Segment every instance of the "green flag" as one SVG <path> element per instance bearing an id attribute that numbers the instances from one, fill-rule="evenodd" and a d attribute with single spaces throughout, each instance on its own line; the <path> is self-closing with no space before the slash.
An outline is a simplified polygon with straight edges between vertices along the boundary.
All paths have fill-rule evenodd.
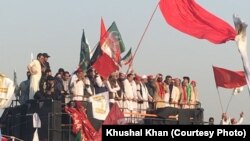
<path id="1" fill-rule="evenodd" d="M 82 69 L 85 73 L 87 70 L 88 65 L 90 61 L 90 51 L 89 46 L 86 40 L 84 30 L 83 31 L 81 42 L 81 46 L 80 55 L 79 67 L 82 68 Z"/>
<path id="2" fill-rule="evenodd" d="M 104 36 L 105 40 L 102 45 L 101 48 L 104 52 L 112 58 L 114 62 L 119 63 L 121 59 L 120 54 L 124 52 L 125 50 L 125 46 L 124 44 L 120 33 L 115 22 L 113 22 Z"/>

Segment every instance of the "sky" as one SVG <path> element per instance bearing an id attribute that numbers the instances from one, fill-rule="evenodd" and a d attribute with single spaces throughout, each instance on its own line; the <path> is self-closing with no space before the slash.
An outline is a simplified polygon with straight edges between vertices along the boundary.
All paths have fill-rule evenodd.
<path id="1" fill-rule="evenodd" d="M 136 49 L 148 22 L 159 0 L 91 0 L 76 0 L 72 1 L 66 0 L 45 0 L 41 1 L 27 0 L 0 0 L 0 61 L 1 59 L 0 72 L 13 79 L 13 71 L 16 70 L 18 83 L 26 79 L 26 74 L 27 66 L 30 62 L 32 52 L 35 58 L 39 52 L 47 52 L 50 56 L 49 61 L 54 75 L 60 67 L 71 72 L 76 69 L 80 55 L 80 44 L 83 28 L 91 48 L 97 44 L 100 36 L 100 19 L 103 18 L 107 28 L 115 21 L 123 39 L 127 52 L 131 46 L 133 52 Z M 199 98 L 204 109 L 204 120 L 207 121 L 209 117 L 214 117 L 217 124 L 219 123 L 222 113 L 221 102 L 224 112 L 232 94 L 232 89 L 216 88 L 212 67 L 215 66 L 237 71 L 243 69 L 242 63 L 235 41 L 230 41 L 223 44 L 214 44 L 205 40 L 197 39 L 178 31 L 166 23 L 159 8 L 158 8 L 139 47 L 134 60 L 134 70 L 139 74 L 154 75 L 158 73 L 165 75 L 170 75 L 181 78 L 186 75 L 197 82 L 199 93 Z M 209 11 L 227 22 L 234 27 L 232 17 L 234 13 L 239 15 L 245 23 L 250 23 L 249 9 L 250 1 L 246 0 L 234 1 L 236 0 L 197 0 L 197 3 Z M 242 110 L 245 114 L 244 124 L 250 124 L 250 95 L 245 85 L 243 92 L 238 95 L 233 96 L 228 108 L 228 116 L 238 118 Z"/>

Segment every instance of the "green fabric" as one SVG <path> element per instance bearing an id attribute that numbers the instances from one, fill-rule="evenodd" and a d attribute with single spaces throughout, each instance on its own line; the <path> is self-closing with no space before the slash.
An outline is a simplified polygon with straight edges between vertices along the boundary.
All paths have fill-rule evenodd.
<path id="1" fill-rule="evenodd" d="M 79 130 L 74 140 L 75 141 L 82 141 L 81 132 L 80 130 Z"/>
<path id="2" fill-rule="evenodd" d="M 105 34 L 108 34 L 104 36 L 107 36 L 107 38 L 111 38 L 112 36 L 112 39 L 116 39 L 117 40 L 113 42 L 119 41 L 118 42 L 120 53 L 123 53 L 125 50 L 125 46 L 122 39 L 121 35 L 117 27 L 115 22 L 113 22 L 111 26 L 109 28 Z M 102 54 L 103 52 L 101 48 L 103 47 L 100 45 L 100 41 L 93 55 L 90 60 L 90 64 L 89 62 L 88 67 L 91 67 L 97 60 Z"/>
<path id="3" fill-rule="evenodd" d="M 89 67 L 88 65 L 89 68 L 95 63 L 97 59 L 101 56 L 102 52 L 101 48 L 100 43 L 99 43 L 94 52 L 90 60 Z"/>
<path id="4" fill-rule="evenodd" d="M 81 42 L 80 57 L 79 65 L 85 73 L 87 70 L 88 64 L 89 66 L 90 58 L 90 52 L 89 47 L 86 41 L 84 30 L 83 31 Z"/>
<path id="5" fill-rule="evenodd" d="M 189 83 L 187 86 L 187 99 L 189 103 L 191 99 L 191 85 Z"/>
<path id="6" fill-rule="evenodd" d="M 113 22 L 111 26 L 110 26 L 108 30 L 109 36 L 112 35 L 113 35 L 113 38 L 114 36 L 116 40 L 119 41 L 120 52 L 123 53 L 125 50 L 125 45 L 124 44 L 120 33 L 115 22 Z"/>
<path id="7" fill-rule="evenodd" d="M 127 64 L 132 58 L 132 48 L 130 48 L 130 49 L 125 56 L 121 59 L 124 63 L 125 64 Z"/>

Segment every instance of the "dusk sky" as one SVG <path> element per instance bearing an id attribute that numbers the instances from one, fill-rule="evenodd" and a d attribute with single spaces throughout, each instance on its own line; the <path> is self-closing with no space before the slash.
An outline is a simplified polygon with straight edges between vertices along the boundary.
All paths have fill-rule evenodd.
<path id="1" fill-rule="evenodd" d="M 76 0 L 72 1 L 68 0 L 45 0 L 41 1 L 27 0 L 0 0 L 0 45 L 1 53 L 0 57 L 1 63 L 0 68 L 0 72 L 13 79 L 13 71 L 16 70 L 18 79 L 18 83 L 26 79 L 26 74 L 27 66 L 30 62 L 32 52 L 36 58 L 36 54 L 46 52 L 51 56 L 49 60 L 54 75 L 60 67 L 70 72 L 74 71 L 79 61 L 80 49 L 80 44 L 83 28 L 91 48 L 95 46 L 99 40 L 100 34 L 100 21 L 102 16 L 107 29 L 114 20 L 120 32 L 127 52 L 131 46 L 134 52 L 136 48 L 148 22 L 159 0 Z M 175 78 L 182 78 L 184 76 L 188 76 L 197 82 L 199 93 L 199 98 L 204 109 L 204 120 L 207 121 L 210 116 L 215 117 L 215 123 L 218 124 L 220 120 L 222 112 L 213 74 L 212 65 L 236 71 L 243 70 L 242 62 L 235 42 L 231 41 L 221 44 L 214 44 L 205 40 L 196 39 L 175 29 L 166 23 L 159 8 L 158 8 L 151 22 L 134 60 L 134 69 L 138 74 L 143 75 L 162 73 L 164 76 L 171 75 Z M 197 0 L 196 2 L 209 11 L 227 22 L 234 27 L 232 15 L 237 13 L 248 25 L 250 22 L 250 0 Z M 228 116 L 238 118 L 241 111 L 245 112 L 243 124 L 250 124 L 250 95 L 245 85 L 243 92 L 233 97 L 228 110 Z M 229 100 L 232 94 L 232 89 L 218 88 L 224 110 L 226 109 Z"/>

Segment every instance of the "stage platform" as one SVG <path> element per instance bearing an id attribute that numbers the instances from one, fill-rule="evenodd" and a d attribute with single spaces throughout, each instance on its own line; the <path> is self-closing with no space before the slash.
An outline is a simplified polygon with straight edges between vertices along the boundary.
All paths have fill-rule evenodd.
<path id="1" fill-rule="evenodd" d="M 26 104 L 12 107 L 5 109 L 0 121 L 3 126 L 2 129 L 2 134 L 13 136 L 21 139 L 25 141 L 31 141 L 35 130 L 33 127 L 33 122 L 32 117 L 33 113 L 37 112 L 41 120 L 41 127 L 38 131 L 39 136 L 40 140 L 49 141 L 69 141 L 74 139 L 74 136 L 71 132 L 71 119 L 68 114 L 65 113 L 63 109 L 64 104 L 60 101 L 50 100 L 39 100 L 41 101 L 33 100 L 29 100 Z M 204 110 L 202 108 L 192 109 L 180 109 L 169 107 L 167 107 L 152 111 L 147 111 L 148 116 L 147 116 L 139 123 L 132 123 L 130 124 L 161 125 L 182 125 L 203 124 L 203 114 Z M 98 131 L 101 126 L 103 121 L 93 118 L 92 110 L 92 106 L 90 102 L 82 102 L 83 106 L 87 109 L 87 115 L 94 128 Z M 131 118 L 137 118 L 132 116 L 131 116 Z"/>

